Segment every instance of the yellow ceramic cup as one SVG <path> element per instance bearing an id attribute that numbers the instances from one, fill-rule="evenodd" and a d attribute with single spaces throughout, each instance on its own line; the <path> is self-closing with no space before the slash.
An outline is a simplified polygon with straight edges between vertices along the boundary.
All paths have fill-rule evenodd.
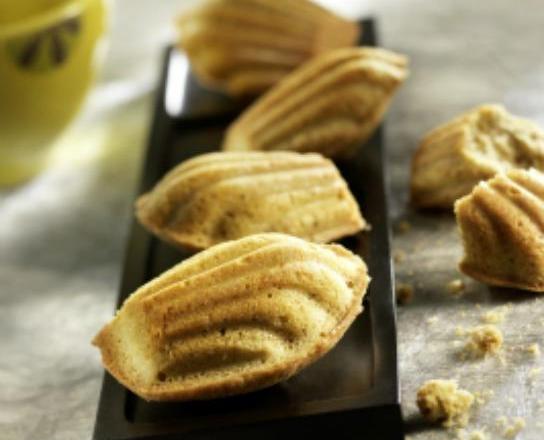
<path id="1" fill-rule="evenodd" d="M 76 113 L 93 81 L 97 66 L 97 50 L 106 26 L 106 0 L 0 0 L 0 186 L 8 186 L 23 182 L 37 174 L 43 167 L 55 139 Z"/>

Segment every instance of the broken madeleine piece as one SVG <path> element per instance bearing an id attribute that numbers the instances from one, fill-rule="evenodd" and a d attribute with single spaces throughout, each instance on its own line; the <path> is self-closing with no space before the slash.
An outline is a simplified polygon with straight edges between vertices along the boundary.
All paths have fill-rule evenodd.
<path id="1" fill-rule="evenodd" d="M 302 152 L 314 151 L 330 157 L 347 156 L 367 141 L 381 121 L 396 90 L 407 76 L 407 59 L 403 56 L 380 48 L 359 47 L 339 49 L 318 56 L 287 76 L 283 81 L 249 107 L 228 129 L 223 145 L 223 150 L 292 150 Z"/>
<path id="2" fill-rule="evenodd" d="M 461 271 L 477 280 L 491 285 L 516 288 L 540 292 L 544 291 L 544 174 L 534 169 L 528 170 L 514 169 L 497 175 L 491 179 L 477 185 L 470 194 L 458 200 L 455 204 L 455 213 L 464 248 L 464 255 L 459 266 Z"/>
<path id="3" fill-rule="evenodd" d="M 412 164 L 411 193 L 412 203 L 417 207 L 428 208 L 451 209 L 455 200 L 469 193 L 478 182 L 489 178 L 499 172 L 514 168 L 526 168 L 534 167 L 544 171 L 544 131 L 530 121 L 511 115 L 500 105 L 482 105 L 433 130 L 423 138 L 414 156 Z"/>
<path id="4" fill-rule="evenodd" d="M 366 226 L 357 204 L 346 183 L 332 162 L 318 154 L 302 154 L 291 152 L 220 152 L 201 155 L 183 162 L 172 170 L 149 192 L 138 199 L 136 205 L 136 214 L 140 222 L 162 239 L 175 244 L 200 249 L 222 242 L 261 232 L 281 232 L 318 242 L 326 242 L 358 232 Z"/>
<path id="5" fill-rule="evenodd" d="M 92 342 L 100 349 L 104 366 L 119 382 L 146 400 L 182 400 L 211 398 L 252 391 L 286 380 L 330 350 L 340 339 L 362 309 L 362 303 L 369 281 L 365 264 L 360 258 L 339 245 L 321 245 L 283 234 L 268 233 L 255 235 L 215 246 L 184 261 L 138 289 L 125 302 L 114 318 L 98 334 Z"/>
<path id="6" fill-rule="evenodd" d="M 304 0 L 291 1 L 285 0 L 203 0 L 179 17 L 177 24 L 180 45 L 187 53 L 194 71 L 203 83 L 221 89 L 234 96 L 249 95 L 258 95 L 276 83 L 296 67 L 317 55 L 332 49 L 355 45 L 361 31 L 356 23 L 342 18 L 310 1 Z"/>

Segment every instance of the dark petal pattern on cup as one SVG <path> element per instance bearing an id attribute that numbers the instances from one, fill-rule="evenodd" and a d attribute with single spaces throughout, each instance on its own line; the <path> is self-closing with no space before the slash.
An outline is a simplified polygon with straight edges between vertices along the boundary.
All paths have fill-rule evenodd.
<path id="1" fill-rule="evenodd" d="M 28 43 L 24 47 L 20 55 L 19 61 L 21 66 L 29 66 L 34 58 L 35 58 L 39 48 L 40 43 L 40 39 L 39 35 L 34 35 L 33 37 L 29 38 Z"/>
<path id="2" fill-rule="evenodd" d="M 60 66 L 68 59 L 75 45 L 81 30 L 81 18 L 78 16 L 67 19 L 60 23 L 40 31 L 9 40 L 6 44 L 6 49 L 17 66 L 25 70 L 40 72 L 51 70 Z"/>

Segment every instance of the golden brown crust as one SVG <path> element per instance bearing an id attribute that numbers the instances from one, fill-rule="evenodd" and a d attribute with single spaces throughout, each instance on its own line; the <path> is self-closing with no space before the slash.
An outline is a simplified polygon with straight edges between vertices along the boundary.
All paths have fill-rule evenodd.
<path id="1" fill-rule="evenodd" d="M 423 208 L 451 209 L 455 200 L 467 194 L 479 182 L 491 177 L 499 172 L 514 168 L 525 168 L 534 167 L 544 170 L 544 133 L 531 122 L 511 115 L 501 105 L 482 105 L 463 114 L 453 120 L 429 132 L 422 140 L 414 156 L 412 163 L 411 198 L 413 205 Z"/>
<path id="2" fill-rule="evenodd" d="M 142 224 L 163 239 L 172 243 L 197 249 L 206 248 L 218 243 L 261 232 L 283 232 L 316 242 L 327 242 L 359 231 L 367 226 L 347 185 L 332 162 L 317 154 L 300 154 L 292 152 L 222 152 L 202 155 L 184 162 L 173 169 L 149 192 L 140 197 L 136 204 L 136 215 Z"/>
<path id="3" fill-rule="evenodd" d="M 185 261 L 141 288 L 128 298 L 114 319 L 103 328 L 92 342 L 101 349 L 104 367 L 124 385 L 146 400 L 178 400 L 210 398 L 255 390 L 286 379 L 323 355 L 335 345 L 362 309 L 362 302 L 369 280 L 363 261 L 339 245 L 319 245 L 281 234 L 260 234 L 215 246 Z"/>
<path id="4" fill-rule="evenodd" d="M 407 76 L 407 59 L 403 56 L 380 48 L 360 47 L 337 49 L 317 57 L 290 74 L 279 84 L 258 100 L 229 127 L 223 145 L 223 150 L 290 150 L 302 152 L 315 151 L 329 157 L 349 155 L 370 137 L 382 119 L 394 93 Z"/>
<path id="5" fill-rule="evenodd" d="M 470 195 L 464 197 L 455 203 L 455 213 L 465 249 L 465 254 L 459 266 L 461 271 L 478 280 L 491 285 L 516 288 L 540 292 L 544 291 L 544 175 L 535 169 L 527 171 L 514 169 L 506 173 L 500 173 L 491 179 L 476 186 Z"/>
<path id="6" fill-rule="evenodd" d="M 232 95 L 258 95 L 280 80 L 292 70 L 314 56 L 339 47 L 352 46 L 358 40 L 359 28 L 357 24 L 340 17 L 307 0 L 299 0 L 295 3 L 287 0 L 205 0 L 179 18 L 177 22 L 181 46 L 188 54 L 194 69 L 201 80 L 208 85 L 224 90 Z"/>
<path id="7" fill-rule="evenodd" d="M 459 270 L 471 277 L 481 282 L 492 286 L 510 288 L 531 291 L 539 293 L 544 291 L 544 282 L 531 283 L 514 279 L 504 279 L 503 277 L 491 274 L 487 274 L 483 272 L 478 268 L 475 268 L 464 262 L 459 262 Z"/>

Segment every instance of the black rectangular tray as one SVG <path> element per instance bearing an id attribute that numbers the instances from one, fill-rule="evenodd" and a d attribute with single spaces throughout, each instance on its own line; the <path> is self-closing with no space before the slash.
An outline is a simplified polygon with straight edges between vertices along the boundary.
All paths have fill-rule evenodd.
<path id="1" fill-rule="evenodd" d="M 337 439 L 403 439 L 397 363 L 395 309 L 388 223 L 383 137 L 381 127 L 354 159 L 337 164 L 372 227 L 371 231 L 342 240 L 343 244 L 363 257 L 368 266 L 372 280 L 365 302 L 365 311 L 356 320 L 339 344 L 329 354 L 288 381 L 263 390 L 243 395 L 207 401 L 172 403 L 146 402 L 127 390 L 107 373 L 104 378 L 94 433 L 95 440 L 148 439 L 264 439 L 291 438 L 313 434 L 330 435 Z M 200 87 L 191 74 L 183 75 L 188 63 L 176 49 L 169 48 L 166 53 L 140 191 L 148 191 L 164 173 L 179 162 L 195 155 L 218 149 L 225 129 L 244 105 Z M 161 242 L 133 221 L 124 266 L 118 306 L 138 287 L 190 255 Z M 375 45 L 374 21 L 364 20 L 361 44 Z"/>

